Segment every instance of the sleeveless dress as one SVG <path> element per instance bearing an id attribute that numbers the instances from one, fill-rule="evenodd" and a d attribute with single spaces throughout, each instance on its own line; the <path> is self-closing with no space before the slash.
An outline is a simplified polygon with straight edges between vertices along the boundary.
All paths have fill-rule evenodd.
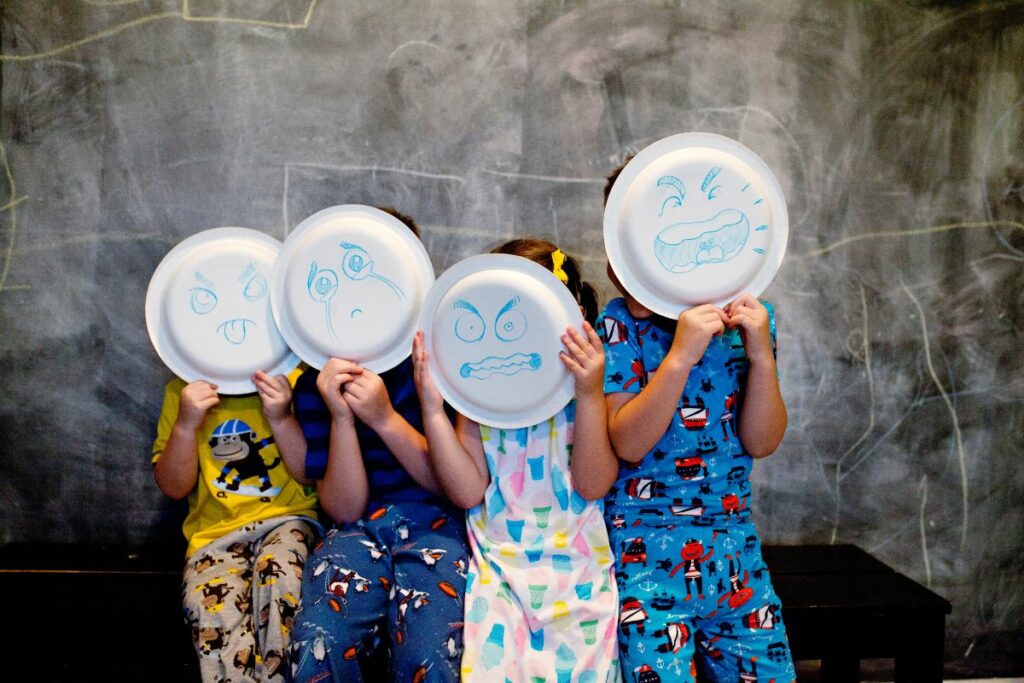
<path id="1" fill-rule="evenodd" d="M 462 673 L 464 681 L 508 680 L 512 683 L 597 683 L 619 680 L 617 640 L 618 600 L 613 561 L 601 501 L 586 501 L 572 489 L 570 470 L 575 403 L 571 403 L 552 418 L 535 426 L 511 430 L 479 426 L 491 480 L 481 504 L 466 513 L 471 555 L 467 578 L 465 640 Z"/>

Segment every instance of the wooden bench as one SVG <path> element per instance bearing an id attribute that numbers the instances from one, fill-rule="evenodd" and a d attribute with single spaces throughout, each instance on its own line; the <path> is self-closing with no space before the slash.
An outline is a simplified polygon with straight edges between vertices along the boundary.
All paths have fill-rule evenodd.
<path id="1" fill-rule="evenodd" d="M 783 614 L 794 660 L 822 660 L 821 681 L 859 681 L 859 660 L 869 658 L 890 658 L 894 660 L 896 683 L 909 681 L 940 682 L 943 678 L 945 616 L 951 612 L 951 603 L 853 545 L 764 546 L 763 555 L 771 573 L 774 586 L 783 603 Z"/>
<path id="2" fill-rule="evenodd" d="M 198 667 L 187 627 L 183 623 L 180 604 L 181 548 L 142 549 L 125 546 L 49 545 L 14 543 L 0 547 L 0 601 L 8 617 L 8 652 L 17 668 L 25 667 L 23 680 L 162 680 L 180 682 L 199 681 Z M 822 661 L 821 681 L 859 681 L 859 661 L 863 658 L 893 658 L 896 681 L 942 681 L 945 615 L 951 613 L 950 603 L 852 545 L 828 546 L 765 546 L 763 552 L 781 600 L 794 659 Z"/>

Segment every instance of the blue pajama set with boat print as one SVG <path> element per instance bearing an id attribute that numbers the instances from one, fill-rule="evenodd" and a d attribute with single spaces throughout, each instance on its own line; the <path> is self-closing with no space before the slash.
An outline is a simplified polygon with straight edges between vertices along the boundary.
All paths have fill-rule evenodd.
<path id="1" fill-rule="evenodd" d="M 652 450 L 638 464 L 624 464 L 604 503 L 612 545 L 618 559 L 617 578 L 620 598 L 619 639 L 624 678 L 635 683 L 695 681 L 699 669 L 703 679 L 744 683 L 795 680 L 795 672 L 782 620 L 781 605 L 762 557 L 760 540 L 750 518 L 752 496 L 749 476 L 753 460 L 740 442 L 737 429 L 749 365 L 738 329 L 713 337 L 701 361 L 691 371 L 669 428 Z M 605 393 L 640 393 L 672 345 L 676 321 L 658 317 L 634 319 L 623 299 L 609 301 L 597 325 L 606 352 Z M 776 334 L 774 311 L 767 305 L 773 348 Z"/>
<path id="2" fill-rule="evenodd" d="M 302 603 L 292 637 L 294 681 L 363 681 L 363 668 L 379 646 L 389 649 L 391 681 L 455 681 L 459 678 L 468 551 L 464 514 L 417 484 L 372 429 L 357 421 L 356 428 L 371 488 L 366 517 L 354 523 L 332 527 L 309 554 L 302 586 Z M 317 370 L 307 370 L 297 381 L 293 395 L 295 414 L 307 440 L 306 475 L 314 480 L 324 477 L 330 436 L 330 414 L 316 387 Z M 412 377 L 411 358 L 381 375 L 395 409 L 416 429 L 422 432 L 420 408 Z"/>

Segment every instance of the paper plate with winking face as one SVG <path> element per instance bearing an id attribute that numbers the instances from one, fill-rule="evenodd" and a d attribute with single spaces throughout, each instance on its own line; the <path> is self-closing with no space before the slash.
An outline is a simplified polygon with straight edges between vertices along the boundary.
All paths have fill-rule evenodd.
<path id="1" fill-rule="evenodd" d="M 255 392 L 250 376 L 260 369 L 274 375 L 290 371 L 299 363 L 278 330 L 272 315 L 269 292 L 269 278 L 282 243 L 258 231 L 237 227 L 223 227 L 203 231 L 182 241 L 164 257 L 151 278 L 146 297 L 146 321 L 150 338 L 159 356 L 174 373 L 187 382 L 203 379 L 216 383 L 219 393 L 231 395 Z"/>
<path id="2" fill-rule="evenodd" d="M 757 296 L 768 286 L 782 263 L 788 239 L 788 215 L 785 199 L 776 177 L 760 157 L 740 142 L 712 133 L 685 133 L 665 138 L 643 149 L 627 164 L 613 185 L 604 213 L 604 237 L 609 263 L 625 289 L 640 303 L 660 315 L 674 317 L 687 308 L 704 303 L 724 305 L 745 291 Z"/>
<path id="3" fill-rule="evenodd" d="M 460 261 L 442 274 L 428 294 L 419 319 L 419 328 L 423 330 L 430 371 L 440 393 L 455 410 L 480 423 L 507 429 L 531 426 L 552 417 L 570 401 L 574 393 L 574 379 L 558 356 L 564 347 L 559 339 L 569 325 L 581 330 L 583 319 L 578 304 L 564 284 L 547 269 L 523 257 L 504 254 L 484 254 Z"/>
<path id="4" fill-rule="evenodd" d="M 342 205 L 324 209 L 303 220 L 286 238 L 273 274 L 272 297 L 274 315 L 286 341 L 305 363 L 320 369 L 332 356 L 351 360 L 377 373 L 390 369 L 409 356 L 420 307 L 435 277 L 426 249 L 407 225 L 384 211 L 365 205 Z"/>

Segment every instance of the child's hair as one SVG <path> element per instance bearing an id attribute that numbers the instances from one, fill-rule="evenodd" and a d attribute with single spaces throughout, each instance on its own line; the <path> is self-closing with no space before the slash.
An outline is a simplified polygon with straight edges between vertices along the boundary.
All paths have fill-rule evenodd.
<path id="1" fill-rule="evenodd" d="M 390 215 L 405 224 L 413 233 L 418 239 L 420 236 L 420 232 L 418 226 L 413 218 L 391 207 L 377 206 L 376 208 Z"/>
<path id="2" fill-rule="evenodd" d="M 633 158 L 636 154 L 630 154 L 624 158 L 620 165 L 611 171 L 606 177 L 606 182 L 604 188 L 604 203 L 607 204 L 610 193 L 615 182 L 625 167 Z"/>
<path id="3" fill-rule="evenodd" d="M 552 255 L 558 248 L 555 244 L 542 238 L 528 237 L 511 240 L 491 250 L 491 253 L 509 254 L 525 257 L 551 271 L 555 268 Z M 571 256 L 566 255 L 562 268 L 568 279 L 566 285 L 583 310 L 585 319 L 593 325 L 598 314 L 598 302 L 596 290 L 589 282 L 584 281 L 577 261 Z"/>

